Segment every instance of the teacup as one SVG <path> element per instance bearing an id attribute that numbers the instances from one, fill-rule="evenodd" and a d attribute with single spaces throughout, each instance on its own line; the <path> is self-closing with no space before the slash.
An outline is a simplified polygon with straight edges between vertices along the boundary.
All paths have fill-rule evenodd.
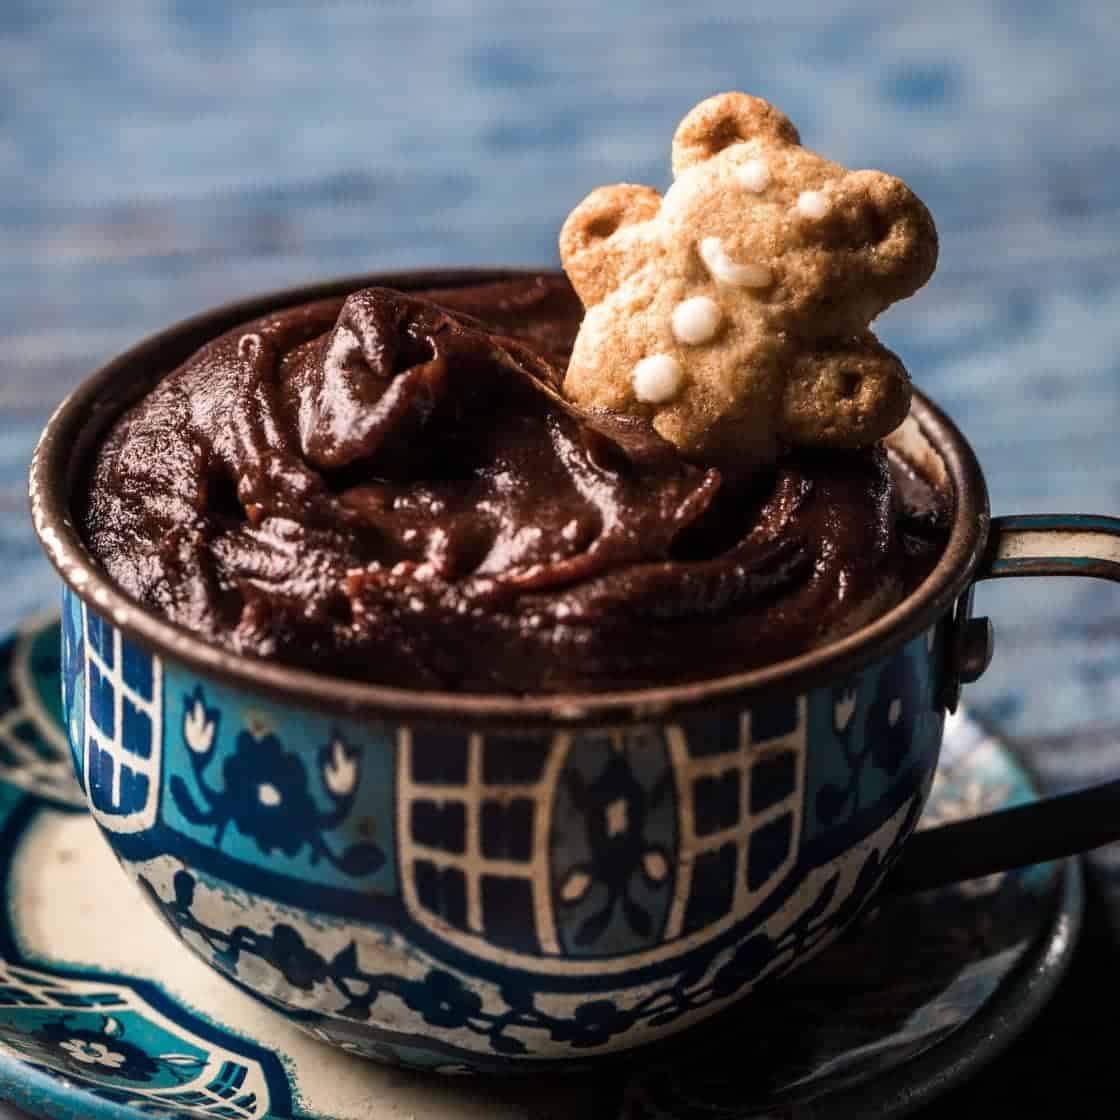
<path id="1" fill-rule="evenodd" d="M 477 270 L 366 276 L 271 294 L 211 311 L 148 339 L 92 376 L 59 407 L 40 440 L 31 471 L 31 508 L 42 545 L 63 579 L 63 697 L 75 768 L 95 820 L 121 863 L 177 935 L 207 962 L 320 1038 L 357 1053 L 417 1067 L 492 1072 L 582 1065 L 680 1032 L 811 957 L 852 923 L 907 848 L 895 879 L 921 886 L 1060 854 L 1120 836 L 1120 813 L 1091 799 L 1033 806 L 1009 828 L 991 816 L 972 823 L 967 844 L 948 827 L 911 837 L 933 780 L 946 714 L 991 656 L 991 626 L 971 616 L 972 590 L 978 580 L 1014 574 L 1081 574 L 1120 579 L 1120 520 L 1075 517 L 990 520 L 985 481 L 968 442 L 942 412 L 919 394 L 902 436 L 924 467 L 953 488 L 955 512 L 945 553 L 924 583 L 899 605 L 848 637 L 779 664 L 703 682 L 623 692 L 531 697 L 424 692 L 354 683 L 234 655 L 161 619 L 114 587 L 83 545 L 71 518 L 70 500 L 98 442 L 116 416 L 206 340 L 268 310 L 380 284 L 404 288 L 444 287 L 511 275 Z M 1038 829 L 1057 812 L 1077 829 Z M 1001 846 L 976 842 L 976 829 L 1001 837 Z"/>

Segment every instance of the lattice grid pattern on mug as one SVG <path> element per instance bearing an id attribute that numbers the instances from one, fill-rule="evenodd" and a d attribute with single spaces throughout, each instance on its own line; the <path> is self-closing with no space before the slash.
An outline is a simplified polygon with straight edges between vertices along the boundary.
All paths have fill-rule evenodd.
<path id="1" fill-rule="evenodd" d="M 568 749 L 569 736 L 525 737 L 510 750 L 510 736 L 488 748 L 483 735 L 457 735 L 402 728 L 398 739 L 398 830 L 403 888 L 408 908 L 419 917 L 422 912 L 439 921 L 443 935 L 454 941 L 477 936 L 519 952 L 555 954 L 560 952 L 549 891 L 549 831 L 554 787 Z"/>
<path id="2" fill-rule="evenodd" d="M 780 882 L 782 873 L 794 865 L 798 856 L 806 766 L 807 704 L 804 696 L 782 703 L 756 707 L 733 718 L 725 716 L 701 717 L 666 729 L 678 790 L 680 846 L 691 858 L 681 859 L 665 932 L 666 940 L 687 935 L 730 916 L 743 917 Z"/>
<path id="3" fill-rule="evenodd" d="M 93 813 L 105 826 L 117 832 L 141 831 L 155 824 L 159 790 L 162 723 L 162 667 L 158 658 L 152 657 L 122 637 L 119 631 L 83 607 L 85 646 L 85 721 L 86 735 L 84 769 Z"/>

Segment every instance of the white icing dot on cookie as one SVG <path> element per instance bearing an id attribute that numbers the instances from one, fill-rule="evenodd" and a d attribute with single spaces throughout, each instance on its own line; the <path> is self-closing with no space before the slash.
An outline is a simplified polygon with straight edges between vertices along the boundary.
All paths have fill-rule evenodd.
<path id="1" fill-rule="evenodd" d="M 719 328 L 721 320 L 721 312 L 716 302 L 707 297 L 697 296 L 685 300 L 677 304 L 672 313 L 671 328 L 675 339 L 683 344 L 696 345 L 710 341 L 715 335 Z"/>
<path id="2" fill-rule="evenodd" d="M 755 262 L 737 262 L 731 259 L 724 248 L 721 239 L 717 237 L 706 237 L 699 242 L 699 252 L 703 262 L 714 279 L 721 283 L 750 288 L 759 288 L 768 286 L 773 279 L 769 268 Z"/>
<path id="3" fill-rule="evenodd" d="M 797 207 L 800 213 L 806 217 L 817 219 L 823 218 L 828 212 L 829 204 L 824 191 L 804 191 L 798 196 Z"/>
<path id="4" fill-rule="evenodd" d="M 742 187 L 754 193 L 761 193 L 771 183 L 771 177 L 768 165 L 763 159 L 751 159 L 736 169 L 734 173 L 737 180 Z"/>
<path id="5" fill-rule="evenodd" d="M 658 404 L 667 402 L 677 395 L 683 385 L 684 373 L 679 363 L 671 355 L 658 354 L 639 360 L 633 371 L 633 383 L 636 396 L 642 402 Z"/>

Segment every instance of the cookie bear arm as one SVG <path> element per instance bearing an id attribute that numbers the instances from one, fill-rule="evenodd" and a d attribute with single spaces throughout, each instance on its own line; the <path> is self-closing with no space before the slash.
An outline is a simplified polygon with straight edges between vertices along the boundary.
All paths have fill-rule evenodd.
<path id="1" fill-rule="evenodd" d="M 849 338 L 822 344 L 820 349 L 802 354 L 795 362 L 784 391 L 783 420 L 787 440 L 794 445 L 808 447 L 855 447 L 868 445 L 888 434 L 902 422 L 909 409 L 911 394 L 909 376 L 898 357 L 868 332 Z"/>
<path id="2" fill-rule="evenodd" d="M 938 255 L 938 239 L 935 225 L 927 208 L 902 180 L 879 171 L 863 170 L 849 173 L 840 184 L 840 191 L 859 205 L 866 216 L 865 236 L 868 246 L 866 253 L 867 275 L 877 286 L 883 307 L 911 296 L 928 281 L 934 272 Z"/>
<path id="3" fill-rule="evenodd" d="M 660 210 L 661 198 L 654 188 L 633 184 L 618 184 L 595 189 L 573 210 L 563 225 L 560 236 L 560 250 L 562 265 L 585 308 L 594 306 L 632 274 L 647 263 L 655 250 L 656 236 L 650 223 Z"/>

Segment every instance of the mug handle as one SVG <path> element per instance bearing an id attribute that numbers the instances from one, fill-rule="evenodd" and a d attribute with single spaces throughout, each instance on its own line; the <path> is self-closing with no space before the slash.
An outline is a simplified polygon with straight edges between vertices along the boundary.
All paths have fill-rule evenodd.
<path id="1" fill-rule="evenodd" d="M 1097 785 L 918 832 L 907 842 L 885 886 L 896 891 L 924 890 L 1019 867 L 1075 855 L 1120 839 L 1120 778 Z M 976 582 L 1022 576 L 1089 576 L 1120 582 L 1120 518 L 1074 515 L 1035 515 L 992 518 L 988 542 L 972 583 L 960 597 L 952 623 L 943 700 L 949 711 L 955 710 L 961 686 L 980 677 L 990 661 L 992 644 L 990 620 L 970 617 Z"/>

